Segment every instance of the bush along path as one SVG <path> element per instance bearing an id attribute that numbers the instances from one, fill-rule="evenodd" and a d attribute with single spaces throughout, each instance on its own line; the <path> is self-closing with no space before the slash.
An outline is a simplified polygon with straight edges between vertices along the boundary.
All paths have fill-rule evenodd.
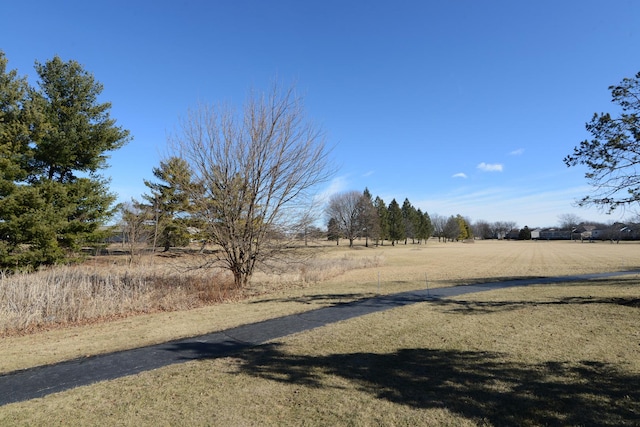
<path id="1" fill-rule="evenodd" d="M 135 349 L 71 360 L 52 365 L 42 366 L 8 373 L 0 376 L 0 405 L 23 401 L 101 381 L 109 380 L 192 360 L 225 357 L 249 348 L 263 344 L 269 341 L 355 317 L 421 302 L 434 301 L 465 294 L 521 286 L 561 283 L 611 277 L 632 274 L 640 274 L 639 270 L 631 271 L 569 276 L 512 280 L 506 281 L 410 291 L 346 303 L 232 328 L 227 330 Z"/>

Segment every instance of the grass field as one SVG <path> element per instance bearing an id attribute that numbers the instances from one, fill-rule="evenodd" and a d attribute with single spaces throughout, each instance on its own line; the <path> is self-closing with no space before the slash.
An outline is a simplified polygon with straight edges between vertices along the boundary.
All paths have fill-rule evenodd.
<path id="1" fill-rule="evenodd" d="M 199 360 L 80 388 L 34 400 L 0 407 L 0 425 L 487 425 L 636 425 L 640 415 L 640 286 L 637 274 L 616 278 L 500 290 L 423 303 L 369 315 L 281 339 L 229 358 Z M 559 276 L 640 268 L 640 245 L 629 243 L 516 242 L 432 243 L 369 249 L 332 248 L 321 252 L 321 259 L 376 258 L 369 267 L 348 270 L 327 280 L 258 293 L 246 300 L 180 312 L 147 314 L 114 321 L 0 339 L 1 372 L 217 330 L 352 299 L 419 288 L 445 286 L 518 278 Z M 263 277 L 255 286 L 268 288 L 270 281 Z"/>

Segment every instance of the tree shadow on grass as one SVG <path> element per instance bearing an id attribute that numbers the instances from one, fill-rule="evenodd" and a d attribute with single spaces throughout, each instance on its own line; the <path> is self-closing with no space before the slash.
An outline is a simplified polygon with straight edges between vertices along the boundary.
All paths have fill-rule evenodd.
<path id="1" fill-rule="evenodd" d="M 435 280 L 436 282 L 447 286 L 471 286 L 517 282 L 519 281 L 528 282 L 532 285 L 541 285 L 550 284 L 568 286 L 601 285 L 605 282 L 612 282 L 621 284 L 625 283 L 632 284 L 639 284 L 639 280 L 637 275 L 640 268 L 624 270 L 617 273 L 612 271 L 612 277 L 583 277 L 590 274 L 583 274 L 560 276 L 522 275 L 516 276 L 492 276 L 468 278 L 442 279 Z M 629 275 L 616 275 L 624 272 Z M 606 275 L 607 273 L 600 273 Z"/>
<path id="2" fill-rule="evenodd" d="M 534 275 L 529 276 L 525 275 L 521 275 L 519 276 L 492 276 L 467 278 L 438 279 L 434 282 L 447 286 L 462 286 L 477 285 L 499 283 L 504 283 L 523 280 L 536 280 L 538 279 L 542 281 L 548 278 L 544 276 Z"/>
<path id="3" fill-rule="evenodd" d="M 462 314 L 482 314 L 511 311 L 529 307 L 567 305 L 611 304 L 629 307 L 640 308 L 640 298 L 635 296 L 613 297 L 588 296 L 575 296 L 558 298 L 554 300 L 544 301 L 513 300 L 491 301 L 469 301 L 459 297 L 455 299 L 447 298 L 434 299 L 429 302 L 433 305 L 443 308 L 447 313 Z M 640 283 L 637 277 L 607 277 L 585 280 L 564 282 L 556 281 L 548 285 L 566 287 L 578 286 L 582 288 L 606 286 L 613 289 L 617 286 L 625 287 L 634 286 L 640 287 Z M 538 286 L 545 286 L 545 282 L 541 282 Z M 497 280 L 493 283 L 502 283 Z M 532 282 L 533 287 L 538 285 Z"/>
<path id="4" fill-rule="evenodd" d="M 485 314 L 518 310 L 527 307 L 537 307 L 565 305 L 611 304 L 637 308 L 640 308 L 640 299 L 632 297 L 566 297 L 551 301 L 472 301 L 457 299 L 438 299 L 431 301 L 431 304 L 443 308 L 445 312 L 455 314 Z"/>
<path id="5" fill-rule="evenodd" d="M 415 349 L 402 349 L 390 354 L 357 353 L 311 356 L 290 354 L 282 351 L 277 343 L 261 346 L 239 354 L 240 363 L 239 372 L 276 381 L 313 387 L 324 387 L 322 375 L 336 375 L 355 383 L 358 389 L 382 399 L 416 408 L 445 408 L 466 418 L 495 425 L 637 425 L 640 418 L 640 375 L 623 372 L 614 366 L 590 361 L 563 363 L 525 364 L 507 361 L 499 354 L 486 352 Z"/>
<path id="6" fill-rule="evenodd" d="M 356 301 L 364 300 L 377 296 L 372 293 L 338 293 L 336 294 L 317 294 L 288 297 L 263 299 L 252 301 L 251 304 L 258 304 L 268 302 L 295 302 L 303 304 L 327 304 L 336 305 L 355 302 Z"/>

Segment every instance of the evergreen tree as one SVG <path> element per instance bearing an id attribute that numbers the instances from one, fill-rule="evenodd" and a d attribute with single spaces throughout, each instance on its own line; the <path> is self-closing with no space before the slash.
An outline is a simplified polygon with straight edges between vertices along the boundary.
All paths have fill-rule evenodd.
<path id="1" fill-rule="evenodd" d="M 26 179 L 26 174 L 24 161 L 29 156 L 29 137 L 30 133 L 27 100 L 26 96 L 28 88 L 26 79 L 18 77 L 16 70 L 7 70 L 8 62 L 3 52 L 0 50 L 0 199 L 10 193 L 15 188 L 15 181 Z"/>
<path id="2" fill-rule="evenodd" d="M 458 223 L 459 231 L 457 238 L 457 240 L 464 240 L 473 238 L 473 234 L 471 228 L 467 220 L 459 214 L 455 218 L 456 222 Z"/>
<path id="3" fill-rule="evenodd" d="M 618 106 L 616 114 L 604 113 L 594 113 L 590 122 L 586 123 L 586 129 L 591 135 L 591 139 L 585 140 L 575 147 L 572 154 L 565 157 L 564 161 L 567 166 L 585 166 L 585 177 L 594 189 L 593 194 L 585 196 L 577 203 L 581 206 L 595 206 L 608 209 L 609 213 L 620 207 L 637 204 L 640 200 L 640 174 L 638 174 L 638 165 L 640 158 L 640 71 L 633 77 L 623 79 L 619 84 L 610 86 L 611 101 Z"/>
<path id="4" fill-rule="evenodd" d="M 388 212 L 388 216 L 389 238 L 394 246 L 399 240 L 404 240 L 405 236 L 405 230 L 402 212 L 400 206 L 394 198 L 390 203 L 387 210 Z"/>
<path id="5" fill-rule="evenodd" d="M 189 245 L 190 238 L 188 230 L 189 221 L 187 216 L 191 208 L 189 197 L 189 189 L 191 185 L 191 171 L 187 162 L 177 157 L 171 157 L 167 160 L 161 162 L 159 167 L 153 168 L 153 175 L 160 181 L 155 183 L 144 179 L 144 183 L 150 190 L 152 194 L 143 196 L 147 203 L 144 207 L 150 214 L 149 216 L 154 225 L 154 237 L 153 248 L 157 245 L 163 246 L 165 252 L 172 247 Z"/>
<path id="6" fill-rule="evenodd" d="M 384 201 L 380 197 L 376 197 L 374 203 L 374 207 L 376 211 L 379 226 L 379 230 L 378 237 L 380 240 L 380 244 L 384 246 L 384 240 L 388 238 L 389 234 L 388 233 L 389 228 L 388 225 L 388 215 L 387 208 Z"/>
<path id="7" fill-rule="evenodd" d="M 531 240 L 531 231 L 528 226 L 525 225 L 525 227 L 519 231 L 518 239 L 521 240 Z"/>
<path id="8" fill-rule="evenodd" d="M 367 187 L 365 188 L 361 200 L 362 206 L 362 223 L 364 228 L 363 232 L 365 236 L 365 246 L 368 247 L 368 243 L 370 238 L 378 240 L 380 233 L 380 222 L 378 217 L 376 208 L 373 201 L 372 196 Z"/>
<path id="9" fill-rule="evenodd" d="M 415 242 L 416 225 L 417 213 L 415 208 L 409 201 L 406 197 L 401 208 L 402 213 L 402 217 L 404 229 L 404 234 L 405 246 L 407 243 L 407 239 L 412 238 L 414 244 Z"/>
<path id="10" fill-rule="evenodd" d="M 327 237 L 329 241 L 336 241 L 336 245 L 339 245 L 340 233 L 340 228 L 336 219 L 332 217 L 332 218 L 329 219 L 327 229 Z"/>
<path id="11" fill-rule="evenodd" d="M 43 64 L 36 62 L 36 69 L 40 78 L 39 91 L 32 91 L 32 96 L 43 114 L 42 120 L 36 123 L 37 140 L 32 141 L 35 145 L 31 172 L 34 179 L 46 179 L 67 182 L 74 180 L 76 172 L 94 173 L 98 170 L 106 167 L 107 153 L 123 146 L 128 140 L 129 132 L 116 126 L 109 113 L 111 103 L 99 103 L 98 98 L 104 87 L 76 61 L 64 62 L 57 56 Z"/>
<path id="12" fill-rule="evenodd" d="M 3 52 L 0 51 L 0 268 L 4 269 L 20 267 L 24 265 L 33 264 L 30 259 L 38 258 L 36 254 L 30 254 L 23 242 L 35 234 L 31 231 L 40 227 L 44 220 L 37 212 L 47 207 L 34 189 L 29 186 L 18 184 L 27 178 L 27 162 L 31 153 L 29 145 L 31 132 L 29 111 L 32 109 L 27 96 L 28 90 L 26 79 L 18 77 L 16 70 L 7 70 L 8 62 Z M 39 255 L 45 258 L 53 256 L 44 243 Z M 39 233 L 40 240 L 46 242 L 51 235 L 48 233 Z"/>
<path id="13" fill-rule="evenodd" d="M 16 193 L 21 192 L 14 181 L 26 178 L 21 159 L 28 153 L 28 124 L 24 119 L 24 109 L 23 105 L 27 88 L 25 79 L 18 77 L 15 70 L 7 70 L 7 60 L 4 53 L 0 50 L 0 267 L 12 262 L 11 254 L 17 246 L 17 237 L 13 231 L 16 227 L 7 221 L 16 217 L 15 208 L 17 198 L 31 199 L 26 194 L 19 197 Z"/>
<path id="14" fill-rule="evenodd" d="M 472 224 L 470 219 L 466 218 L 463 217 L 465 230 L 466 230 L 467 239 L 474 239 L 475 236 L 474 235 Z"/>
<path id="15" fill-rule="evenodd" d="M 109 116 L 110 104 L 96 101 L 103 87 L 75 61 L 63 62 L 57 57 L 43 64 L 35 63 L 40 80 L 39 90 L 31 89 L 24 79 L 19 79 L 14 71 L 7 72 L 5 55 L 0 53 L 0 174 L 0 268 L 17 269 L 59 262 L 78 252 L 81 246 L 99 241 L 105 235 L 99 228 L 113 213 L 114 195 L 108 192 L 107 183 L 97 172 L 106 166 L 106 152 L 119 148 L 128 141 L 128 132 L 119 128 Z"/>
<path id="16" fill-rule="evenodd" d="M 416 222 L 415 227 L 416 233 L 416 237 L 419 243 L 423 240 L 427 241 L 431 236 L 433 232 L 433 227 L 429 216 L 427 212 L 422 212 L 418 207 L 416 214 Z"/>

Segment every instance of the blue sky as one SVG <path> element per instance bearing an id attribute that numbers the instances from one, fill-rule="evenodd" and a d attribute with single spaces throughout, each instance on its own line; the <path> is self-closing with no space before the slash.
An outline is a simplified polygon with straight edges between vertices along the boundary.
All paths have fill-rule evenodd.
<path id="1" fill-rule="evenodd" d="M 576 208 L 573 202 L 590 191 L 581 168 L 567 168 L 562 160 L 582 140 L 589 137 L 583 126 L 595 112 L 615 111 L 607 87 L 640 71 L 640 2 L 632 0 L 528 1 L 492 0 L 424 1 L 177 1 L 28 1 L 3 3 L 0 43 L 10 66 L 35 84 L 34 61 L 44 62 L 55 55 L 82 63 L 105 87 L 101 100 L 112 102 L 111 116 L 132 133 L 133 141 L 110 156 L 110 168 L 103 173 L 112 178 L 112 189 L 123 201 L 138 197 L 147 190 L 142 181 L 150 178 L 165 151 L 167 135 L 175 131 L 180 117 L 200 102 L 241 104 L 251 88 L 266 89 L 275 78 L 287 84 L 293 83 L 304 96 L 307 116 L 325 130 L 338 173 L 323 191 L 369 190 L 386 201 L 407 199 L 429 214 L 450 215 L 461 214 L 473 220 L 514 221 L 520 226 L 556 226 L 560 214 L 573 213 L 585 219 L 609 222 L 620 219 L 620 213 L 608 216 L 594 209 Z"/>

